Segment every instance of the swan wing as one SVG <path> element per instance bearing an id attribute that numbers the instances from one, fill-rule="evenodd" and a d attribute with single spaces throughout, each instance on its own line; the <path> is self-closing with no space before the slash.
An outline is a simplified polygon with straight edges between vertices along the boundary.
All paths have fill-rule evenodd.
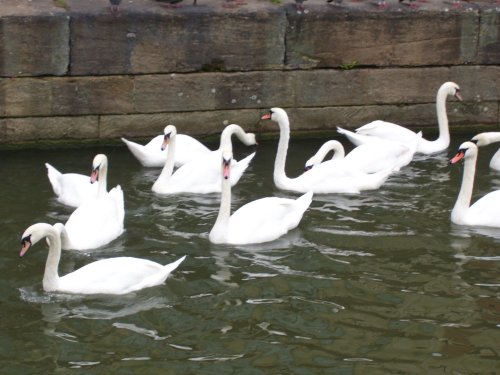
<path id="1" fill-rule="evenodd" d="M 465 216 L 465 224 L 472 225 L 496 227 L 500 227 L 500 189 L 487 194 L 479 199 L 467 209 Z"/>
<path id="2" fill-rule="evenodd" d="M 118 186 L 103 197 L 85 203 L 76 209 L 71 215 L 65 225 L 71 248 L 77 250 L 81 250 L 95 248 L 102 246 L 110 242 L 123 233 L 124 210 L 123 199 L 123 193 L 120 187 Z"/>
<path id="3" fill-rule="evenodd" d="M 78 207 L 87 201 L 95 199 L 97 197 L 98 183 L 90 184 L 90 177 L 82 174 L 68 173 L 63 174 L 46 162 L 46 165 L 48 177 L 58 201 L 63 204 L 73 207 Z"/>
<path id="4" fill-rule="evenodd" d="M 375 141 L 377 141 L 377 139 L 368 135 L 358 134 L 358 133 L 347 130 L 340 127 L 337 127 L 337 132 L 340 134 L 344 135 L 350 142 L 356 146 Z"/>
<path id="5" fill-rule="evenodd" d="M 345 157 L 345 161 L 349 163 L 353 168 L 358 169 L 366 173 L 374 173 L 385 169 L 398 170 L 403 166 L 408 164 L 412 160 L 414 152 L 406 145 L 394 142 L 380 140 L 363 144 L 355 148 Z"/>
<path id="6" fill-rule="evenodd" d="M 194 138 L 190 136 L 182 134 L 177 134 L 176 139 L 177 145 L 175 153 L 175 166 L 178 167 L 185 164 L 190 161 L 206 156 L 213 151 Z M 168 151 L 168 145 L 167 148 Z"/>
<path id="7" fill-rule="evenodd" d="M 148 260 L 138 258 L 126 257 L 117 257 L 96 261 L 60 278 L 59 283 L 59 291 L 66 292 L 84 294 L 123 294 L 153 286 L 163 283 L 172 271 L 176 269 L 185 257 L 181 258 L 175 262 L 165 266 Z"/>
<path id="8" fill-rule="evenodd" d="M 412 131 L 406 128 L 396 124 L 380 120 L 376 120 L 356 129 L 356 134 L 376 137 L 402 143 L 409 143 L 414 141 L 415 137 L 415 133 Z"/>
<path id="9" fill-rule="evenodd" d="M 169 193 L 193 193 L 204 194 L 217 192 L 221 192 L 221 176 L 220 165 L 221 151 L 215 150 L 206 155 L 192 160 L 178 168 L 171 176 L 165 189 Z M 231 167 L 232 171 L 230 178 L 231 185 L 235 185 L 239 180 L 247 168 L 255 153 L 254 153 L 239 161 L 233 159 Z"/>
<path id="10" fill-rule="evenodd" d="M 366 173 L 358 169 L 353 168 L 350 164 L 344 160 L 331 160 L 318 165 L 294 179 L 292 179 L 288 182 L 289 190 L 299 191 L 303 192 L 311 190 L 315 193 L 325 194 L 334 193 L 339 193 L 356 194 L 363 190 L 370 190 L 377 189 L 387 180 L 388 176 L 392 173 L 392 169 L 386 169 L 372 173 Z"/>
<path id="11" fill-rule="evenodd" d="M 257 243 L 271 241 L 281 236 L 298 225 L 305 211 L 309 206 L 312 200 L 312 192 L 309 192 L 295 200 L 293 199 L 274 197 L 267 197 L 248 203 L 240 208 L 230 217 L 228 225 L 228 232 L 229 242 L 237 244 L 252 243 Z"/>
<path id="12" fill-rule="evenodd" d="M 171 176 L 165 189 L 167 193 L 198 193 L 202 194 L 216 192 L 220 192 L 221 188 L 220 175 L 220 151 L 213 151 L 203 157 L 192 160 L 178 168 Z"/>
<path id="13" fill-rule="evenodd" d="M 500 148 L 493 156 L 490 161 L 489 165 L 491 169 L 498 171 L 500 171 Z"/>

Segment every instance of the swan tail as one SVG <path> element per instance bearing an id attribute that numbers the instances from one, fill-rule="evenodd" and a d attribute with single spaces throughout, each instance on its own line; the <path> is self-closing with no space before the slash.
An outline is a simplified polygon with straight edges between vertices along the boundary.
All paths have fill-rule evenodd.
<path id="1" fill-rule="evenodd" d="M 47 169 L 47 173 L 48 177 L 53 189 L 54 193 L 59 196 L 61 193 L 61 189 L 60 182 L 59 180 L 62 175 L 62 173 L 48 163 L 44 163 Z"/>
<path id="2" fill-rule="evenodd" d="M 234 175 L 234 176 L 238 177 L 234 179 L 236 183 L 243 174 L 248 167 L 251 161 L 255 155 L 255 152 L 254 152 L 243 159 L 237 162 L 237 163 L 234 169 L 235 170 Z"/>
<path id="3" fill-rule="evenodd" d="M 164 267 L 165 272 L 169 274 L 170 273 L 172 272 L 185 260 L 186 256 L 187 255 L 184 255 L 176 261 L 166 265 Z"/>
<path id="4" fill-rule="evenodd" d="M 296 201 L 302 212 L 305 212 L 312 202 L 313 195 L 313 191 L 309 191 L 307 192 L 298 198 L 297 197 Z"/>
<path id="5" fill-rule="evenodd" d="M 245 170 L 247 168 L 251 161 L 254 157 L 256 153 L 254 152 L 243 159 L 238 163 L 240 163 L 245 166 Z"/>
<path id="6" fill-rule="evenodd" d="M 148 165 L 146 158 L 146 156 L 144 150 L 144 146 L 134 142 L 128 140 L 122 137 L 121 139 L 126 145 L 130 151 L 133 155 L 141 164 L 142 165 L 147 167 Z"/>
<path id="7" fill-rule="evenodd" d="M 388 168 L 375 173 L 370 174 L 370 178 L 369 178 L 365 187 L 363 190 L 372 190 L 380 188 L 383 185 L 394 170 L 392 168 Z"/>
<path id="8" fill-rule="evenodd" d="M 344 135 L 350 142 L 356 146 L 358 146 L 369 141 L 370 140 L 365 138 L 367 138 L 367 136 L 363 136 L 351 131 L 344 129 L 340 127 L 337 127 L 337 132 L 340 134 Z"/>
<path id="9" fill-rule="evenodd" d="M 156 272 L 148 277 L 144 278 L 143 280 L 136 284 L 132 285 L 126 290 L 125 290 L 120 294 L 124 294 L 150 287 L 158 285 L 166 281 L 165 280 L 169 277 L 170 273 L 174 271 L 180 264 L 184 260 L 186 256 L 183 257 L 176 261 L 172 263 L 163 266 L 163 268 L 158 272 Z"/>

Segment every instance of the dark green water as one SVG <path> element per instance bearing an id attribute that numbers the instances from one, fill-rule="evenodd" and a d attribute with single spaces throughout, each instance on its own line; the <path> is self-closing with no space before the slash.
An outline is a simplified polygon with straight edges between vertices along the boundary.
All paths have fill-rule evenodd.
<path id="1" fill-rule="evenodd" d="M 0 214 L 4 221 L 0 231 L 2 258 L 0 265 L 1 374 L 83 373 L 100 374 L 460 374 L 472 373 L 491 374 L 500 372 L 500 337 L 499 264 L 500 230 L 482 230 L 452 225 L 449 216 L 461 182 L 462 166 L 448 166 L 448 161 L 463 138 L 455 140 L 449 152 L 430 157 L 419 157 L 389 180 L 380 190 L 356 195 L 317 195 L 298 229 L 276 242 L 248 247 L 210 245 L 208 235 L 217 215 L 219 196 L 156 196 L 150 189 L 160 170 L 141 168 L 125 147 L 0 152 Z M 47 252 L 43 243 L 36 245 L 23 259 L 18 258 L 20 236 L 31 223 L 65 221 L 71 211 L 54 200 L 43 162 L 49 162 L 63 172 L 89 173 L 93 155 L 106 152 L 110 162 L 108 187 L 122 184 L 126 205 L 125 234 L 105 248 L 82 253 L 63 252 L 59 274 L 64 274 L 96 259 L 122 255 L 142 257 L 166 264 L 186 254 L 187 259 L 164 285 L 119 297 L 102 296 L 88 297 L 44 293 L 41 282 Z M 261 142 L 251 167 L 233 190 L 233 208 L 265 195 L 298 196 L 277 190 L 271 181 L 276 141 Z M 480 150 L 474 196 L 500 188 L 500 174 L 489 171 L 487 165 L 494 148 Z M 323 140 L 304 140 L 291 143 L 287 167 L 288 174 L 294 177 Z M 236 152 L 241 156 L 252 151 L 237 145 Z"/>

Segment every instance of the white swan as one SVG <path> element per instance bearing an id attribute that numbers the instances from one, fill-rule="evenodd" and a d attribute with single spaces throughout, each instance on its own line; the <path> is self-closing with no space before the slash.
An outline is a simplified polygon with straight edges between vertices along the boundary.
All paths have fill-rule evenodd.
<path id="1" fill-rule="evenodd" d="M 145 146 L 128 140 L 122 137 L 121 139 L 127 146 L 132 153 L 144 167 L 162 167 L 165 163 L 167 155 L 161 148 L 164 141 L 165 131 L 163 135 L 159 135 L 150 140 Z M 208 154 L 211 150 L 193 137 L 182 134 L 177 134 L 177 144 L 178 148 L 175 157 L 175 167 L 178 167 L 197 157 Z"/>
<path id="2" fill-rule="evenodd" d="M 446 102 L 447 96 L 451 95 L 455 96 L 458 100 L 462 101 L 459 86 L 453 82 L 447 82 L 442 84 L 437 93 L 436 100 L 436 106 L 439 131 L 439 135 L 437 139 L 433 141 L 422 139 L 419 143 L 416 152 L 424 154 L 431 154 L 445 150 L 449 146 L 450 138 L 448 120 L 446 109 Z M 405 144 L 411 143 L 415 136 L 414 132 L 399 125 L 379 120 L 377 120 L 357 128 L 355 133 L 341 128 L 343 134 L 354 144 L 357 145 L 381 138 L 386 140 L 390 140 Z"/>
<path id="3" fill-rule="evenodd" d="M 114 294 L 119 295 L 162 284 L 167 278 L 179 265 L 184 260 L 185 256 L 170 264 L 163 265 L 144 259 L 129 257 L 118 257 L 95 261 L 61 277 L 57 274 L 61 253 L 61 241 L 58 231 L 51 225 L 44 223 L 37 223 L 26 229 L 21 240 L 22 248 L 20 254 L 22 258 L 29 248 L 40 240 L 46 238 L 49 245 L 49 249 L 43 279 L 43 289 L 48 292 L 57 292 L 83 294 Z"/>
<path id="4" fill-rule="evenodd" d="M 290 178 L 286 176 L 285 169 L 286 158 L 290 134 L 289 120 L 286 112 L 280 108 L 272 108 L 269 113 L 262 116 L 263 120 L 270 119 L 278 123 L 280 130 L 280 134 L 278 148 L 274 166 L 274 183 L 280 189 L 305 193 L 309 191 L 316 193 L 358 193 L 363 190 L 377 189 L 384 183 L 391 172 L 390 169 L 371 174 L 364 173 L 349 167 L 348 163 L 339 160 L 334 168 L 323 163 L 295 178 Z"/>
<path id="5" fill-rule="evenodd" d="M 312 157 L 308 159 L 305 165 L 305 170 L 309 170 L 319 163 L 327 163 L 332 165 L 332 167 L 336 165 L 335 160 L 343 160 L 353 168 L 366 173 L 374 173 L 389 169 L 393 171 L 398 171 L 403 167 L 409 164 L 413 158 L 416 148 L 421 137 L 421 131 L 415 137 L 412 147 L 395 142 L 387 141 L 382 140 L 378 142 L 369 142 L 356 147 L 345 156 L 345 151 L 343 145 L 338 141 L 334 140 L 330 140 L 324 143 Z M 328 161 L 322 162 L 330 151 L 334 152 L 332 158 Z"/>
<path id="6" fill-rule="evenodd" d="M 459 148 L 458 152 L 450 161 L 453 165 L 464 158 L 464 167 L 462 183 L 458 197 L 451 213 L 451 221 L 456 224 L 463 225 L 477 226 L 500 227 L 500 189 L 487 194 L 478 200 L 472 206 L 470 203 L 472 195 L 478 149 L 476 145 L 472 142 L 464 142 Z"/>
<path id="7" fill-rule="evenodd" d="M 486 146 L 492 143 L 499 142 L 500 140 L 500 132 L 485 132 L 475 135 L 472 139 L 472 141 L 475 142 L 478 147 Z M 500 148 L 493 156 L 490 161 L 489 166 L 490 168 L 500 172 Z"/>
<path id="8" fill-rule="evenodd" d="M 313 193 L 309 192 L 296 199 L 273 197 L 262 198 L 248 203 L 241 207 L 231 215 L 231 184 L 229 180 L 232 167 L 232 151 L 222 151 L 222 170 L 220 174 L 221 186 L 221 199 L 219 213 L 215 223 L 209 234 L 209 239 L 212 243 L 239 244 L 261 243 L 275 240 L 297 226 L 301 220 L 304 213 L 311 204 Z"/>
<path id="9" fill-rule="evenodd" d="M 93 167 L 91 175 L 91 182 L 99 180 L 98 194 L 96 199 L 86 202 L 77 208 L 70 216 L 65 225 L 60 224 L 56 224 L 55 228 L 61 232 L 62 244 L 63 249 L 85 250 L 100 247 L 110 242 L 122 234 L 124 230 L 124 216 L 125 214 L 123 192 L 119 184 L 109 192 L 107 192 L 107 179 L 108 161 L 106 156 L 102 154 L 97 154 L 93 161 Z"/>
<path id="10" fill-rule="evenodd" d="M 155 193 L 162 194 L 196 193 L 203 194 L 216 192 L 220 192 L 221 188 L 219 172 L 219 162 L 222 149 L 232 149 L 231 137 L 234 133 L 245 145 L 256 145 L 255 134 L 251 133 L 245 133 L 241 127 L 232 123 L 224 129 L 221 135 L 220 146 L 218 150 L 212 151 L 207 155 L 194 159 L 178 168 L 174 173 L 173 170 L 174 167 L 173 162 L 177 150 L 176 139 L 176 130 L 174 125 L 168 125 L 165 140 L 169 143 L 169 148 L 167 152 L 168 156 L 164 166 L 158 178 L 153 185 L 152 189 Z M 255 152 L 239 161 L 233 160 L 233 174 L 230 181 L 233 186 L 238 182 L 255 154 Z"/>
<path id="11" fill-rule="evenodd" d="M 89 176 L 75 173 L 62 173 L 48 163 L 45 163 L 47 170 L 48 177 L 54 192 L 57 196 L 57 200 L 61 203 L 73 207 L 78 207 L 86 201 L 95 199 L 97 197 L 98 183 L 91 185 Z"/>

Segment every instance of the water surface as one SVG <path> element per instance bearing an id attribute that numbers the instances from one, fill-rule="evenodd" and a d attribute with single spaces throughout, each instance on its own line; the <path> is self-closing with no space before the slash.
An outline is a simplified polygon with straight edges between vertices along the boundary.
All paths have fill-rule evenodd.
<path id="1" fill-rule="evenodd" d="M 430 157 L 419 157 L 397 174 L 392 175 L 382 189 L 355 195 L 316 195 L 299 228 L 271 243 L 247 246 L 211 245 L 207 237 L 217 215 L 219 195 L 157 196 L 150 189 L 160 170 L 142 168 L 125 147 L 14 151 L 0 151 L 1 247 L 3 261 L 0 265 L 1 363 L 3 373 L 44 373 L 147 374 L 278 374 L 499 373 L 500 334 L 499 259 L 500 230 L 462 227 L 451 224 L 449 218 L 462 176 L 462 165 L 449 166 L 448 161 L 463 138 L 455 140 L 449 151 Z M 43 292 L 41 282 L 47 251 L 43 243 L 35 245 L 23 259 L 18 258 L 20 235 L 34 222 L 64 222 L 73 210 L 56 202 L 47 178 L 44 162 L 49 162 L 63 172 L 89 173 L 94 154 L 107 153 L 110 162 L 108 185 L 122 185 L 126 205 L 125 234 L 105 247 L 87 252 L 63 252 L 59 274 L 65 274 L 93 260 L 116 256 L 136 256 L 167 264 L 185 254 L 187 259 L 164 285 L 123 296 L 77 296 Z M 295 198 L 297 194 L 276 190 L 271 179 L 276 140 L 260 143 L 253 163 L 233 191 L 233 209 L 253 199 L 271 195 Z M 302 172 L 303 164 L 324 141 L 320 139 L 292 141 L 286 172 L 292 177 Z M 474 197 L 500 187 L 500 176 L 486 167 L 495 147 L 480 150 Z M 253 150 L 238 145 L 235 150 L 239 158 Z"/>

